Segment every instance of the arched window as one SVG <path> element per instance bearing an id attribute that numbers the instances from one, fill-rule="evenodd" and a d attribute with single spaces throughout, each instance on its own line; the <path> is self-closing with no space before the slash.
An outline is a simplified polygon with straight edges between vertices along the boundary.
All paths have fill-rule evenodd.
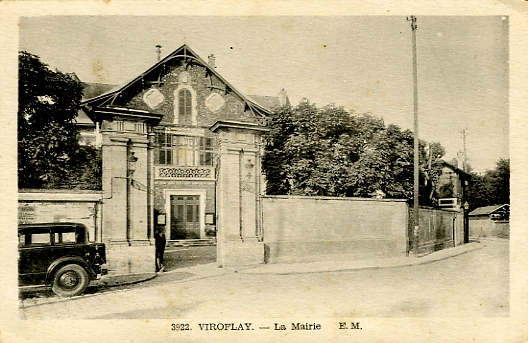
<path id="1" fill-rule="evenodd" d="M 197 126 L 197 107 L 196 92 L 190 85 L 182 84 L 174 91 L 174 123 L 185 126 Z"/>
<path id="2" fill-rule="evenodd" d="M 192 106 L 192 96 L 191 92 L 187 89 L 186 90 L 185 88 L 180 90 L 178 95 L 179 109 L 179 119 L 181 124 L 191 124 Z"/>

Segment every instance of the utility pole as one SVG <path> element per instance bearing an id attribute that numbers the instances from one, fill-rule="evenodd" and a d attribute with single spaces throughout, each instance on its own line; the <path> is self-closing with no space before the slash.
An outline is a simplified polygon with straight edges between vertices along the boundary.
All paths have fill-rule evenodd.
<path id="1" fill-rule="evenodd" d="M 466 142 L 466 138 L 467 134 L 466 130 L 468 129 L 464 129 L 462 130 L 463 138 L 463 149 L 464 157 L 463 166 L 463 170 L 464 172 L 468 172 L 467 167 L 467 159 Z"/>
<path id="2" fill-rule="evenodd" d="M 414 200 L 414 212 L 414 233 L 413 231 L 414 239 L 414 253 L 418 254 L 419 228 L 419 146 L 418 123 L 418 100 L 417 77 L 417 64 L 416 41 L 416 33 L 417 27 L 416 20 L 416 16 L 412 15 L 406 19 L 411 22 L 412 36 L 413 68 L 413 84 L 414 106 Z"/>

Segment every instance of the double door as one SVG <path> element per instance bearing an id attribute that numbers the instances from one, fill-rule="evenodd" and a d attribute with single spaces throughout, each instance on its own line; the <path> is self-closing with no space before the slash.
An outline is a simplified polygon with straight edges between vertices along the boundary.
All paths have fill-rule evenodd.
<path id="1" fill-rule="evenodd" d="M 196 195 L 171 195 L 170 198 L 171 216 L 170 231 L 170 240 L 179 239 L 195 239 L 200 238 L 200 196 Z"/>

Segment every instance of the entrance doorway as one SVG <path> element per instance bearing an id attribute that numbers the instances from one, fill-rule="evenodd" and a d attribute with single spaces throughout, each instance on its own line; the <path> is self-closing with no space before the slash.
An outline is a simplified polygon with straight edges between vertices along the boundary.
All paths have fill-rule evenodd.
<path id="1" fill-rule="evenodd" d="M 170 195 L 170 240 L 183 239 L 200 239 L 200 195 Z"/>

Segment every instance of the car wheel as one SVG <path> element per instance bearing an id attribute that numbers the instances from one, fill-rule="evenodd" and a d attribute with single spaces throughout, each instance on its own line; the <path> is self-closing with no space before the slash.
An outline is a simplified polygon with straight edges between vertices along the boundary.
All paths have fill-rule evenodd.
<path id="1" fill-rule="evenodd" d="M 70 264 L 60 268 L 54 275 L 52 289 L 54 293 L 61 297 L 71 297 L 79 295 L 84 292 L 89 283 L 89 279 L 86 270 L 82 267 L 76 264 Z"/>

